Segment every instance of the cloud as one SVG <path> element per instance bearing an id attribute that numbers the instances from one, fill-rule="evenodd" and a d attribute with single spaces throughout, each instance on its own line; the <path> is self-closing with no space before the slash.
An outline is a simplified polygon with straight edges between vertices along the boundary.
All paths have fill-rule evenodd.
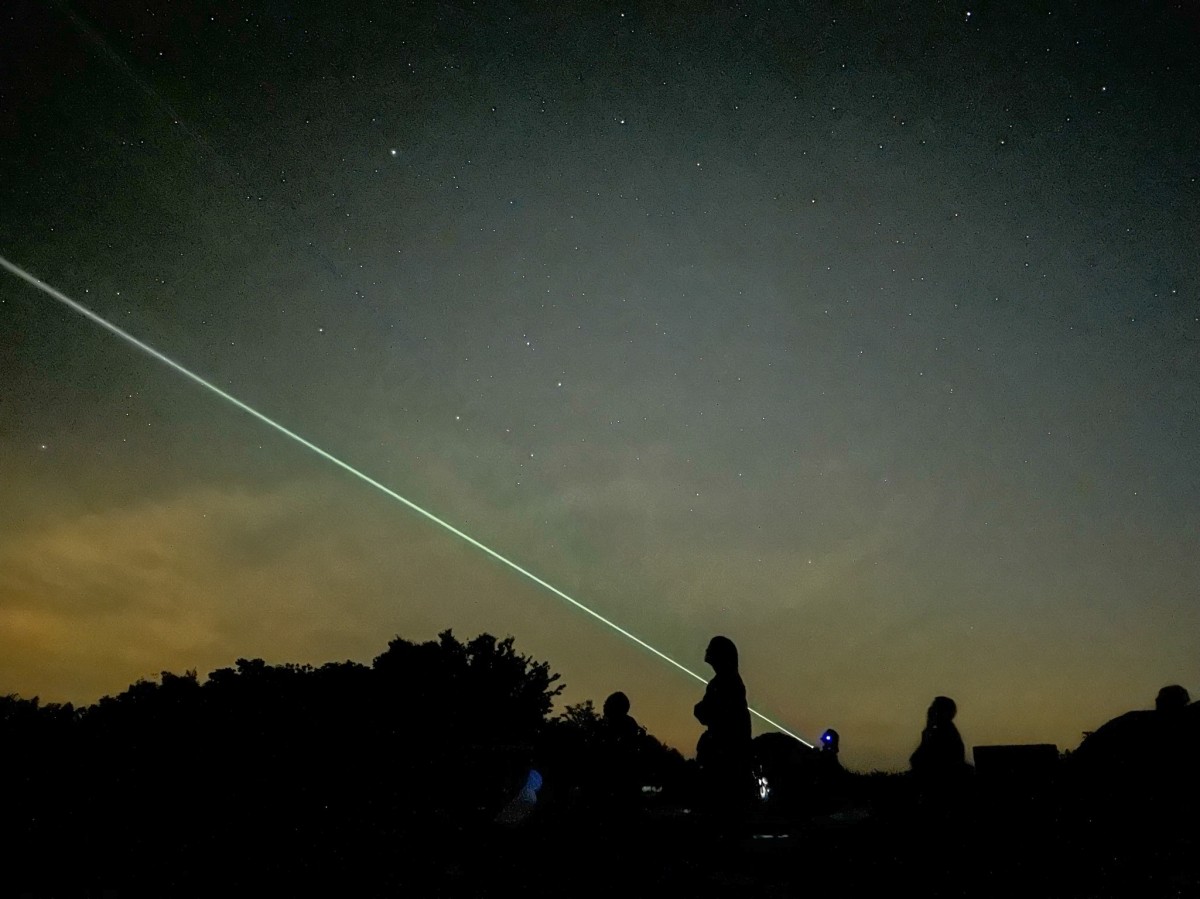
<path id="1" fill-rule="evenodd" d="M 99 511 L 64 515 L 0 542 L 0 682 L 0 690 L 80 701 L 168 668 L 229 664 L 238 653 L 261 653 L 266 645 L 284 661 L 324 654 L 343 647 L 348 638 L 374 630 L 365 622 L 374 592 L 364 576 L 364 556 L 373 541 L 352 539 L 355 529 L 338 533 L 327 525 L 342 512 L 327 482 L 293 482 L 262 492 L 240 488 L 192 487 L 168 496 Z M 377 650 L 384 644 L 376 632 Z"/>

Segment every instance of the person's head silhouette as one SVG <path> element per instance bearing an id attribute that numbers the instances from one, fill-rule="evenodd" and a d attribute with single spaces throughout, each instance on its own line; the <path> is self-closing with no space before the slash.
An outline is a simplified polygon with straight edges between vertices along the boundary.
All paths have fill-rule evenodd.
<path id="1" fill-rule="evenodd" d="M 626 716 L 630 710 L 630 702 L 627 696 L 621 691 L 617 691 L 608 696 L 605 700 L 603 706 L 603 717 L 607 719 L 618 718 Z"/>
<path id="2" fill-rule="evenodd" d="M 1155 705 L 1156 711 L 1177 711 L 1186 707 L 1190 702 L 1190 696 L 1186 688 L 1176 684 L 1162 687 L 1157 695 Z"/>
<path id="3" fill-rule="evenodd" d="M 932 702 L 927 712 L 927 722 L 928 726 L 944 725 L 952 722 L 956 715 L 957 711 L 956 703 L 951 698 L 944 696 L 937 696 Z"/>
<path id="4" fill-rule="evenodd" d="M 729 671 L 736 671 L 738 667 L 738 654 L 735 644 L 729 638 L 722 636 L 714 636 L 708 645 L 704 660 L 718 673 Z"/>

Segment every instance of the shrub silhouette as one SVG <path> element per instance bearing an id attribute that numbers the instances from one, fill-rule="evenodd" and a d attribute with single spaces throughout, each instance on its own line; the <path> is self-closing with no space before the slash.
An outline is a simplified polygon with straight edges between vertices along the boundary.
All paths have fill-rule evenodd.
<path id="1" fill-rule="evenodd" d="M 116 884 L 181 894 L 206 883 L 236 889 L 293 884 L 352 883 L 386 858 L 391 879 L 400 883 L 425 861 L 421 848 L 444 840 L 446 829 L 460 831 L 491 819 L 539 736 L 560 687 L 549 666 L 518 653 L 511 637 L 500 640 L 484 633 L 463 644 L 447 630 L 436 641 L 413 643 L 396 637 L 370 667 L 349 661 L 315 667 L 242 658 L 200 680 L 195 671 L 139 682 L 84 709 L 0 696 L 0 761 L 11 774 L 0 822 L 27 880 L 9 878 L 14 888 L 45 889 L 48 871 L 62 888 L 88 892 Z M 75 863 L 65 870 L 52 857 L 64 846 L 74 847 Z"/>

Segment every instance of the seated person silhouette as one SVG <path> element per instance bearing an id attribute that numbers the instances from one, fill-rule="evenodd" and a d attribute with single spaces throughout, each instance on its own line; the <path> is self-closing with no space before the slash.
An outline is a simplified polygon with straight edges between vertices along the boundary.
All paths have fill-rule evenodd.
<path id="1" fill-rule="evenodd" d="M 646 736 L 644 730 L 629 713 L 631 703 L 625 693 L 619 691 L 611 694 L 604 702 L 599 734 L 599 756 L 597 760 L 601 791 L 600 802 L 611 811 L 628 811 L 639 802 L 643 776 L 642 747 Z"/>
<path id="2" fill-rule="evenodd" d="M 1191 803 L 1196 796 L 1198 787 L 1195 763 L 1200 746 L 1198 721 L 1187 690 L 1179 685 L 1167 685 L 1158 692 L 1153 710 L 1136 710 L 1124 713 L 1108 721 L 1086 737 L 1070 758 L 1070 768 L 1078 785 L 1092 801 L 1118 814 L 1139 809 Z"/>
<path id="3" fill-rule="evenodd" d="M 970 769 L 965 760 L 965 746 L 954 722 L 957 711 L 956 703 L 949 697 L 937 696 L 928 708 L 926 726 L 922 732 L 920 744 L 910 757 L 910 766 L 918 787 L 925 797 L 936 801 L 949 799 L 962 784 Z"/>

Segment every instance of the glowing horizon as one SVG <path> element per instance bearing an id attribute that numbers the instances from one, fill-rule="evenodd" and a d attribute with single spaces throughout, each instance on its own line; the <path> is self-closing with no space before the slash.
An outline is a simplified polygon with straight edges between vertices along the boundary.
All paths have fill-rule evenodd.
<path id="1" fill-rule="evenodd" d="M 0 266 L 45 294 L 181 374 L 265 424 L 386 495 L 550 592 L 699 682 L 706 684 L 705 678 L 621 626 L 510 559 L 424 508 L 255 409 L 63 293 L 0 255 Z M 755 709 L 749 708 L 750 713 L 769 725 L 812 748 L 812 744 Z"/>

